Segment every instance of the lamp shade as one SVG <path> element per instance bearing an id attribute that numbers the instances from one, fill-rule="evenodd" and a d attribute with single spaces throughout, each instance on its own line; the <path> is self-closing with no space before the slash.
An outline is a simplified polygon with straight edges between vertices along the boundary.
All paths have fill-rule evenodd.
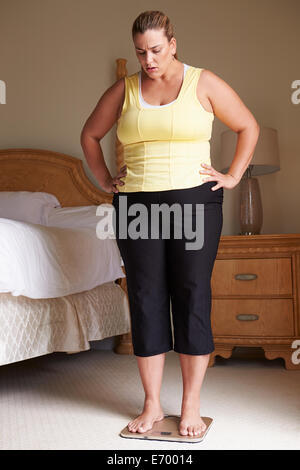
<path id="1" fill-rule="evenodd" d="M 260 133 L 254 152 L 254 154 L 250 162 L 252 176 L 260 175 L 275 172 L 280 170 L 280 165 L 278 141 L 278 135 L 277 130 L 272 128 L 262 127 L 260 129 Z M 227 173 L 231 165 L 235 153 L 238 135 L 232 129 L 224 131 L 221 135 L 221 157 L 220 161 L 222 170 L 223 173 Z"/>

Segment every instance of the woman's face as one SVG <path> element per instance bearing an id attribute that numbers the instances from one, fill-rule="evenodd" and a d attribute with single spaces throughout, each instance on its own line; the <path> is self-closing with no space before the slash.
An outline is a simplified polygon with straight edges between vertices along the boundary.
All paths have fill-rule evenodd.
<path id="1" fill-rule="evenodd" d="M 162 29 L 158 30 L 149 29 L 142 34 L 138 32 L 134 37 L 134 43 L 137 57 L 142 67 L 149 77 L 155 77 L 160 75 L 165 72 L 169 65 L 173 60 L 173 56 L 176 51 L 176 41 L 174 37 L 169 42 Z M 153 67 L 153 70 L 149 69 Z"/>

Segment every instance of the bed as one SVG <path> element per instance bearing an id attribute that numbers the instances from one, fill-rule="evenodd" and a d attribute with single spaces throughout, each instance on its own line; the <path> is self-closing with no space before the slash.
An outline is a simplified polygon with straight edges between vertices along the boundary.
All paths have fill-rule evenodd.
<path id="1" fill-rule="evenodd" d="M 89 228 L 78 226 L 63 226 L 35 224 L 0 217 L 1 249 L 1 256 L 10 272 L 11 285 L 0 285 L 0 323 L 0 366 L 55 352 L 74 353 L 90 349 L 90 342 L 114 336 L 122 338 L 130 333 L 129 305 L 126 290 L 125 271 L 120 257 L 116 267 L 117 253 L 115 240 L 97 240 Z M 31 149 L 0 149 L 0 190 L 3 196 L 6 192 L 29 192 L 50 194 L 56 197 L 60 204 L 60 219 L 64 223 L 68 220 L 74 221 L 73 212 L 79 211 L 81 221 L 83 211 L 96 209 L 100 205 L 111 205 L 113 195 L 100 190 L 92 184 L 85 174 L 82 161 L 72 156 L 45 150 Z M 53 260 L 57 261 L 59 270 L 52 267 L 54 275 L 49 276 L 49 283 L 39 284 L 40 279 L 32 276 L 31 263 L 42 278 L 47 266 L 40 254 L 44 252 Z M 107 270 L 97 271 L 99 267 L 97 262 L 82 266 L 84 255 L 92 248 L 97 251 L 101 244 L 101 261 L 105 267 L 110 266 L 109 275 Z M 31 236 L 32 240 L 25 249 L 20 250 L 18 261 L 22 262 L 27 275 L 20 276 L 20 263 L 16 264 L 13 250 L 11 263 L 7 263 L 9 248 L 16 246 L 26 247 L 19 240 L 26 240 Z M 50 252 L 51 243 L 60 247 L 60 255 L 56 257 Z M 57 282 L 56 273 L 64 271 L 64 277 L 59 278 L 61 285 Z M 33 245 L 38 256 L 29 256 Z M 108 248 L 110 257 L 106 259 L 104 255 Z M 67 270 L 72 264 L 72 278 Z M 83 283 L 89 274 L 89 284 Z M 72 217 L 65 217 L 65 209 Z M 78 279 L 78 286 L 74 280 L 76 275 Z M 115 352 L 122 352 L 116 346 Z"/>

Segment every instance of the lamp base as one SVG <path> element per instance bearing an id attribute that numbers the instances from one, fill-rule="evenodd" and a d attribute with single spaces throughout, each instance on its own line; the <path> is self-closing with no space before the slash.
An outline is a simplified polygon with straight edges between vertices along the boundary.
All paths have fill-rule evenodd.
<path id="1" fill-rule="evenodd" d="M 246 232 L 244 233 L 240 232 L 239 231 L 238 235 L 256 235 L 260 233 Z"/>
<path id="2" fill-rule="evenodd" d="M 263 218 L 263 214 L 260 190 L 259 183 L 257 179 L 252 177 L 241 179 L 240 192 L 240 219 L 241 235 L 254 235 L 259 234 L 262 226 Z"/>

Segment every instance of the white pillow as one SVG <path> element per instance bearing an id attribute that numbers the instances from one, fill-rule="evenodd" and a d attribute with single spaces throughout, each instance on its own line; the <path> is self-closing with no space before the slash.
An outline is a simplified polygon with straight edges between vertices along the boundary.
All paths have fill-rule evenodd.
<path id="1" fill-rule="evenodd" d="M 36 224 L 46 224 L 48 219 L 48 215 L 52 208 L 60 207 L 60 204 L 57 198 L 52 194 L 41 192 L 19 191 L 0 191 L 0 218 L 6 218 L 19 221 Z"/>
<path id="2" fill-rule="evenodd" d="M 80 206 L 57 208 L 57 207 L 50 210 L 48 216 L 47 226 L 50 226 L 66 228 L 92 228 L 96 231 L 96 226 L 100 219 L 100 217 L 96 215 L 98 205 L 92 205 L 88 206 Z"/>

